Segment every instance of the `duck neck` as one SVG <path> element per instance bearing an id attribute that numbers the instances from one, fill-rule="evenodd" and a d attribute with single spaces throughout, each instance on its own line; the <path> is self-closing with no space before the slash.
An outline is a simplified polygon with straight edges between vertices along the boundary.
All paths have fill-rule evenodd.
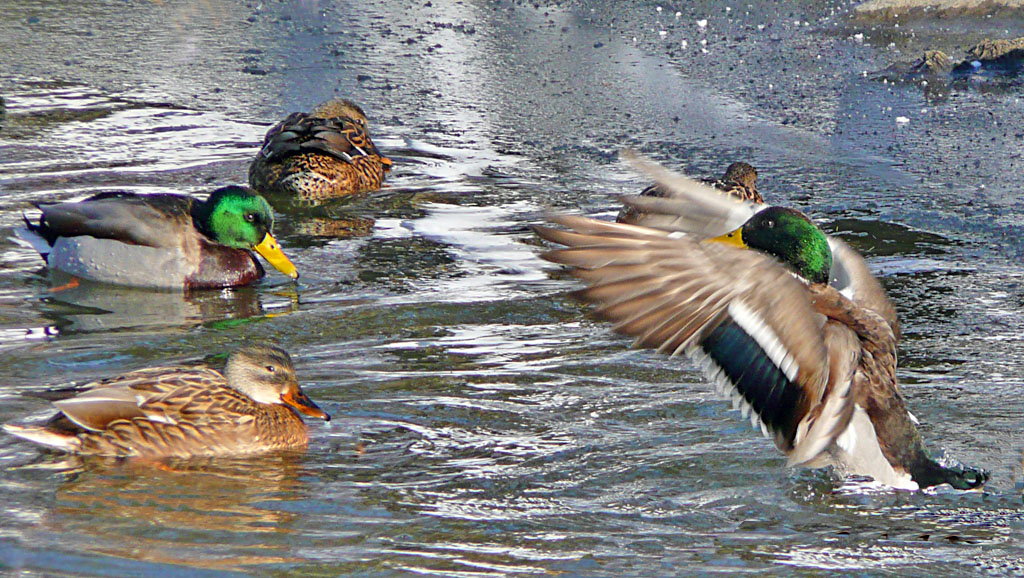
<path id="1" fill-rule="evenodd" d="M 212 217 L 213 205 L 208 201 L 202 201 L 193 199 L 190 209 L 190 213 L 194 227 L 207 237 L 216 240 L 216 236 L 209 225 Z"/>

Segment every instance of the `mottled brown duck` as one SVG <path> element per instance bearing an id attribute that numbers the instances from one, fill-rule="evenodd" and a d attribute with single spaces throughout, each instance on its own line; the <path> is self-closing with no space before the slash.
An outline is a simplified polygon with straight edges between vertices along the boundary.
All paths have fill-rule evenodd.
<path id="1" fill-rule="evenodd" d="M 308 440 L 307 427 L 297 413 L 326 420 L 331 418 L 304 394 L 300 387 L 289 355 L 278 347 L 252 346 L 239 349 L 229 357 L 223 373 L 207 367 L 172 366 L 143 369 L 89 384 L 81 394 L 53 403 L 61 413 L 43 427 L 4 424 L 3 429 L 13 435 L 53 448 L 71 453 L 119 458 L 182 458 L 253 454 L 306 448 Z"/>
<path id="2" fill-rule="evenodd" d="M 750 164 L 743 162 L 733 162 L 727 169 L 724 175 L 720 178 L 704 178 L 701 182 L 721 192 L 725 197 L 759 204 L 765 202 L 756 185 L 758 175 L 756 169 Z M 618 222 L 633 224 L 639 224 L 643 214 L 637 208 L 627 205 L 622 209 L 617 217 Z M 644 196 L 663 198 L 670 198 L 674 197 L 672 189 L 656 183 L 644 189 L 640 194 Z"/>
<path id="3" fill-rule="evenodd" d="M 266 135 L 261 149 L 249 170 L 250 185 L 276 203 L 275 198 L 313 202 L 352 195 L 380 188 L 393 162 L 381 154 L 371 139 L 365 114 L 359 106 L 347 99 L 335 99 L 321 104 L 308 113 L 298 112 L 292 114 L 272 128 Z"/>

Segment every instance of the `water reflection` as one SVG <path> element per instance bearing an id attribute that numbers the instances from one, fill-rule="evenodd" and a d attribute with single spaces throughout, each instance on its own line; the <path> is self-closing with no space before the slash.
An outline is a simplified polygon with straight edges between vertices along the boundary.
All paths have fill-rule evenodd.
<path id="1" fill-rule="evenodd" d="M 45 86 L 39 89 L 10 94 L 7 99 L 8 108 L 3 131 L 0 135 L 0 151 L 6 152 L 0 165 L 0 184 L 20 191 L 30 186 L 34 191 L 46 183 L 60 182 L 62 186 L 87 178 L 94 185 L 103 184 L 124 187 L 134 174 L 176 170 L 254 155 L 262 126 L 233 120 L 219 113 L 181 109 L 163 102 L 161 94 L 136 94 L 110 95 L 91 87 L 72 85 L 59 88 Z"/>
<path id="2" fill-rule="evenodd" d="M 312 242 L 336 239 L 346 239 L 372 235 L 375 222 L 373 218 L 369 217 L 328 210 L 307 209 L 302 211 L 290 211 L 287 220 L 283 222 L 277 227 L 283 238 L 295 239 L 289 243 L 289 247 L 300 247 L 307 246 Z"/>
<path id="3" fill-rule="evenodd" d="M 435 203 L 424 205 L 426 216 L 420 219 L 395 222 L 378 222 L 383 235 L 399 236 L 410 232 L 417 237 L 440 244 L 451 256 L 458 273 L 450 279 L 439 279 L 429 290 L 441 301 L 453 299 L 461 301 L 513 299 L 521 295 L 529 283 L 547 280 L 544 262 L 537 257 L 533 246 L 525 241 L 533 241 L 533 235 L 521 223 L 532 220 L 542 212 L 539 206 L 528 202 L 513 202 L 498 206 L 469 206 Z"/>
<path id="4" fill-rule="evenodd" d="M 289 511 L 287 503 L 305 497 L 301 455 L 282 454 L 248 459 L 195 460 L 160 463 L 93 459 L 69 462 L 75 468 L 57 489 L 52 506 L 42 516 L 38 527 L 29 532 L 47 532 L 59 535 L 90 536 L 90 540 L 77 542 L 80 552 L 98 553 L 153 563 L 182 564 L 199 568 L 241 569 L 247 566 L 297 561 L 294 551 L 280 541 L 291 533 L 290 527 L 299 514 Z"/>
<path id="5" fill-rule="evenodd" d="M 875 220 L 868 220 L 856 218 L 841 218 L 832 221 L 825 226 L 826 231 L 842 238 L 866 257 L 886 257 L 896 255 L 941 255 L 949 252 L 957 243 L 953 240 L 934 233 L 915 229 L 901 224 Z"/>
<path id="6" fill-rule="evenodd" d="M 464 149 L 448 148 L 412 139 L 404 139 L 404 146 L 391 141 L 392 148 L 380 147 L 394 161 L 394 172 L 379 190 L 355 196 L 317 201 L 305 201 L 291 196 L 271 193 L 266 196 L 277 211 L 286 216 L 280 220 L 279 227 L 284 236 L 290 236 L 290 244 L 299 247 L 320 244 L 326 240 L 369 236 L 374 234 L 387 238 L 396 237 L 393 228 L 395 219 L 409 220 L 421 218 L 431 213 L 432 206 L 456 203 L 467 195 L 479 193 L 481 187 L 500 186 L 503 169 L 511 165 L 515 158 L 485 149 Z M 378 219 L 386 219 L 384 231 L 374 231 Z M 518 189 L 520 183 L 510 183 L 510 192 Z"/>
<path id="7" fill-rule="evenodd" d="M 283 287 L 269 296 L 252 287 L 233 288 L 221 290 L 188 292 L 158 291 L 91 283 L 73 278 L 58 271 L 49 271 L 48 277 L 52 286 L 42 298 L 41 314 L 52 321 L 54 328 L 61 334 L 83 333 L 145 328 L 178 327 L 208 323 L 238 322 L 263 318 L 299 310 L 299 299 L 295 287 Z M 272 299 L 273 305 L 265 310 L 263 300 Z"/>
<path id="8" fill-rule="evenodd" d="M 374 218 L 358 214 L 366 203 L 360 203 L 363 199 L 356 197 L 310 201 L 299 199 L 293 196 L 273 191 L 264 195 L 277 212 L 284 214 L 285 218 L 279 220 L 277 230 L 280 235 L 299 237 L 297 247 L 312 240 L 341 239 L 371 235 L 373 231 Z"/>

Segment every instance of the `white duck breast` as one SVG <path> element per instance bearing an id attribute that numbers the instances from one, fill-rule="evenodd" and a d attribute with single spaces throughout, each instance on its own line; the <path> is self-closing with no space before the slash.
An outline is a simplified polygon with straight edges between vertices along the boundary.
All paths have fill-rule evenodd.
<path id="1" fill-rule="evenodd" d="M 832 452 L 832 459 L 829 465 L 836 464 L 851 473 L 871 476 L 875 482 L 897 489 L 918 490 L 919 486 L 907 471 L 897 472 L 886 458 L 880 447 L 876 431 L 866 411 L 857 404 L 848 427 L 836 439 Z"/>

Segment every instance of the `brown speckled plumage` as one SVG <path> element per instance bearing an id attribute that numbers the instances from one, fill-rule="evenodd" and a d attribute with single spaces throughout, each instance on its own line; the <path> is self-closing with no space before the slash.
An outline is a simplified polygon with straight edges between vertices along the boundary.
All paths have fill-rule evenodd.
<path id="1" fill-rule="evenodd" d="M 295 411 L 330 419 L 300 390 L 289 355 L 277 347 L 246 347 L 230 356 L 225 373 L 203 367 L 160 367 L 144 369 L 90 384 L 84 392 L 75 397 L 54 403 L 62 413 L 47 428 L 4 425 L 9 433 L 70 452 L 120 458 L 185 458 L 201 456 L 240 455 L 306 447 L 308 439 L 307 427 Z"/>
<path id="2" fill-rule="evenodd" d="M 271 129 L 265 137 L 262 149 L 250 167 L 249 176 L 250 184 L 257 190 L 270 197 L 281 196 L 307 201 L 314 201 L 356 194 L 379 188 L 391 166 L 391 161 L 380 153 L 370 138 L 365 115 L 360 107 L 346 99 L 336 99 L 321 104 L 309 113 L 295 112 Z"/>
<path id="3" fill-rule="evenodd" d="M 763 199 L 756 187 L 757 171 L 752 165 L 744 162 L 735 162 L 730 165 L 721 179 L 705 179 L 704 182 L 736 198 L 757 203 L 764 203 Z"/>

